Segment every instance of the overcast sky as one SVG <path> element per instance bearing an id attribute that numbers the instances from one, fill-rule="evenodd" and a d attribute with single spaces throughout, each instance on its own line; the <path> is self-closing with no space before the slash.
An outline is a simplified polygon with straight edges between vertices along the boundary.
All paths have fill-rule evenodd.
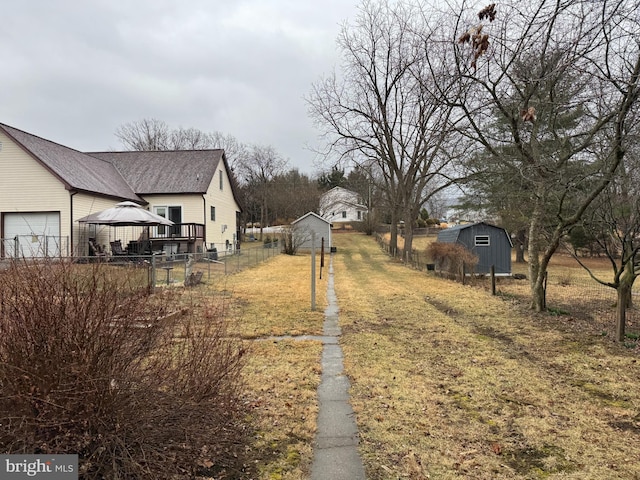
<path id="1" fill-rule="evenodd" d="M 309 93 L 311 84 L 338 64 L 336 40 L 341 24 L 356 14 L 356 0 L 48 0 L 2 1 L 0 36 L 0 122 L 82 151 L 118 150 L 123 148 L 113 133 L 123 123 L 149 118 L 163 120 L 172 127 L 193 127 L 207 132 L 218 131 L 232 135 L 242 142 L 273 146 L 295 167 L 309 174 L 316 172 L 315 154 L 307 148 L 318 143 L 318 134 L 309 118 L 303 97 Z"/>

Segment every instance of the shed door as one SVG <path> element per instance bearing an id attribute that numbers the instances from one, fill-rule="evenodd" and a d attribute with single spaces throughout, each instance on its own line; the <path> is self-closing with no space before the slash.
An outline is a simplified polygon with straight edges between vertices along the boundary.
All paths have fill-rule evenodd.
<path id="1" fill-rule="evenodd" d="M 34 213 L 4 213 L 3 238 L 5 256 L 33 257 L 56 256 L 60 255 L 61 249 L 60 226 L 60 212 L 38 212 Z"/>

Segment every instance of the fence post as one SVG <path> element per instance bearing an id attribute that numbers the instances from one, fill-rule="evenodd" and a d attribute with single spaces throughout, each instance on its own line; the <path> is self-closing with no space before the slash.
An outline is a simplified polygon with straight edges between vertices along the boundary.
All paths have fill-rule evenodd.
<path id="1" fill-rule="evenodd" d="M 618 293 L 618 298 L 616 316 L 616 336 L 615 340 L 618 342 L 622 342 L 625 338 L 626 316 L 626 302 Z"/>
<path id="2" fill-rule="evenodd" d="M 156 267 L 157 267 L 156 262 L 156 255 L 152 255 L 151 264 L 151 284 L 150 289 L 152 294 L 155 293 L 156 283 L 156 274 L 157 276 Z"/>
<path id="3" fill-rule="evenodd" d="M 493 265 L 491 265 L 490 273 L 491 275 L 491 287 L 492 295 L 495 296 L 496 294 L 496 283 L 495 270 L 495 266 Z"/>

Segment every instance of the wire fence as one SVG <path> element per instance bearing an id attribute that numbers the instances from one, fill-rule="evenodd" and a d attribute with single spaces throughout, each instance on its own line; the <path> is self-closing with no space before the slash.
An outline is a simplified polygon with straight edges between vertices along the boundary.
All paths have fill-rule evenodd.
<path id="1" fill-rule="evenodd" d="M 617 291 L 613 288 L 601 284 L 592 279 L 578 267 L 565 268 L 556 270 L 548 269 L 546 288 L 546 300 L 547 310 L 551 314 L 560 316 L 570 322 L 580 319 L 585 319 L 589 321 L 594 333 L 599 334 L 613 336 L 617 317 Z M 496 281 L 496 292 L 500 295 L 517 299 L 524 303 L 530 301 L 531 297 L 530 284 L 528 278 L 498 277 Z M 640 287 L 636 285 L 632 293 L 632 307 L 626 310 L 626 327 L 627 337 L 632 340 L 637 340 L 640 333 Z M 490 288 L 490 278 L 473 278 L 473 284 L 486 288 Z M 575 273 L 570 272 L 575 269 Z"/>
<path id="2" fill-rule="evenodd" d="M 576 328 L 588 326 L 591 332 L 599 335 L 614 336 L 617 311 L 617 293 L 615 289 L 601 284 L 592 279 L 585 270 L 576 265 L 575 267 L 563 267 L 549 268 L 546 286 L 546 302 L 549 314 L 561 316 L 567 323 L 576 322 Z M 518 275 L 495 278 L 496 294 L 509 298 L 510 297 L 522 304 L 530 303 L 531 293 L 526 264 L 513 264 L 513 273 Z M 388 242 L 382 235 L 377 235 L 376 239 L 381 248 L 390 256 L 410 267 L 446 278 L 451 278 L 447 273 L 438 271 L 426 253 L 414 250 L 410 256 L 405 256 L 401 249 L 391 249 Z M 634 342 L 640 338 L 640 284 L 636 282 L 632 294 L 632 307 L 626 310 L 626 331 L 631 347 L 637 346 Z M 465 283 L 478 288 L 492 289 L 492 281 L 488 275 L 468 275 L 464 277 Z"/>
<path id="3" fill-rule="evenodd" d="M 405 263 L 410 266 L 419 270 L 431 270 L 432 266 L 431 259 L 427 256 L 425 252 L 417 249 L 412 249 L 411 255 L 405 254 L 403 248 L 391 248 L 389 241 L 385 237 L 385 236 L 378 233 L 375 236 L 377 242 L 382 249 L 390 256 Z"/>
<path id="4" fill-rule="evenodd" d="M 0 252 L 3 257 L 11 258 L 32 257 L 63 257 L 71 255 L 69 238 L 65 236 L 58 236 L 30 234 L 32 235 L 17 235 L 12 238 L 4 238 L 0 239 Z"/>
<path id="5" fill-rule="evenodd" d="M 211 252 L 188 254 L 129 255 L 115 256 L 61 257 L 49 257 L 45 259 L 41 257 L 6 257 L 0 260 L 0 268 L 6 268 L 16 262 L 59 261 L 70 261 L 80 266 L 100 263 L 127 277 L 128 282 L 141 288 L 148 288 L 152 290 L 158 287 L 175 286 L 182 285 L 191 286 L 201 282 L 206 282 L 221 276 L 233 274 L 266 261 L 280 254 L 281 250 L 277 241 L 248 248 L 243 248 L 228 252 Z"/>

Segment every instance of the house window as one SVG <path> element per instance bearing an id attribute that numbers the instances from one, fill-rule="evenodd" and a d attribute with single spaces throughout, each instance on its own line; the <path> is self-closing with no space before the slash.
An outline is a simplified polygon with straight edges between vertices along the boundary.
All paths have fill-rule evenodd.
<path id="1" fill-rule="evenodd" d="M 361 220 L 361 211 L 357 211 L 357 219 L 360 220 Z"/>
<path id="2" fill-rule="evenodd" d="M 216 213 L 215 206 L 211 206 L 210 209 L 210 217 L 211 221 L 215 221 L 216 219 Z"/>
<path id="3" fill-rule="evenodd" d="M 223 173 L 221 169 L 219 172 L 219 188 L 222 192 L 223 188 Z"/>
<path id="4" fill-rule="evenodd" d="M 475 246 L 489 246 L 490 244 L 490 237 L 487 235 L 478 235 L 476 236 L 475 237 Z"/>
<path id="5" fill-rule="evenodd" d="M 163 206 L 161 207 L 156 206 L 158 207 L 154 207 L 155 214 L 156 214 L 164 218 L 167 218 L 167 208 Z M 157 235 L 159 236 L 163 236 L 166 234 L 165 227 L 164 225 L 161 225 L 157 227 Z"/>
<path id="6" fill-rule="evenodd" d="M 164 236 L 168 235 L 177 236 L 181 235 L 181 228 L 180 223 L 182 223 L 182 206 L 154 206 L 154 213 L 164 218 L 167 218 L 176 224 L 168 228 L 168 229 L 161 225 L 157 227 L 156 232 L 158 236 Z"/>
<path id="7" fill-rule="evenodd" d="M 342 211 L 342 218 L 346 218 L 347 217 L 347 213 L 346 211 Z"/>

